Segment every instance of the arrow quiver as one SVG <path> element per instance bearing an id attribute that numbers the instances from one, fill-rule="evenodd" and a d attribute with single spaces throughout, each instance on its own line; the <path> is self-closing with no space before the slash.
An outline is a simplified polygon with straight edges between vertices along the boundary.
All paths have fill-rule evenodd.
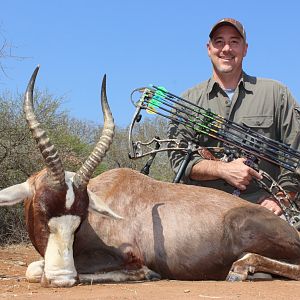
<path id="1" fill-rule="evenodd" d="M 133 141 L 132 133 L 135 124 L 141 120 L 141 111 L 144 110 L 150 114 L 156 114 L 173 121 L 173 123 L 182 125 L 193 130 L 198 134 L 209 136 L 221 142 L 224 146 L 224 159 L 228 161 L 240 157 L 246 157 L 251 167 L 256 168 L 258 161 L 262 159 L 276 165 L 289 171 L 293 174 L 293 179 L 300 184 L 300 152 L 296 150 L 296 143 L 290 146 L 268 138 L 244 125 L 239 124 L 214 113 L 211 111 L 198 106 L 191 102 L 168 92 L 165 88 L 153 85 L 146 87 L 134 90 L 131 95 L 131 101 L 137 107 L 129 129 L 129 157 L 133 159 L 139 158 L 148 155 L 152 155 L 152 162 L 156 153 L 163 151 L 180 151 L 184 153 L 185 158 L 180 169 L 180 174 L 176 175 L 174 182 L 178 182 L 188 162 L 191 153 L 203 150 L 199 145 L 188 143 L 188 146 L 184 143 L 175 139 L 165 139 L 153 138 L 150 142 Z M 300 226 L 300 212 L 296 204 L 300 199 L 299 193 L 292 199 L 268 173 L 258 170 L 264 177 L 265 181 L 258 181 L 259 185 L 271 194 L 281 207 L 288 222 L 296 227 Z M 135 93 L 139 93 L 140 97 L 135 103 L 132 98 Z M 234 192 L 238 195 L 238 190 Z M 276 196 L 279 192 L 281 196 Z"/>

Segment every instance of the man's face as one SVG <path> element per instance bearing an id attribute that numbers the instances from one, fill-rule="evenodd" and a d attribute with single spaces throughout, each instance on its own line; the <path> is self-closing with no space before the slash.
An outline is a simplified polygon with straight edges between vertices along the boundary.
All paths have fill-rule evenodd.
<path id="1" fill-rule="evenodd" d="M 228 25 L 223 25 L 214 32 L 213 36 L 207 45 L 208 54 L 211 59 L 215 72 L 220 73 L 228 73 L 235 74 L 238 72 L 240 73 L 242 69 L 242 64 L 243 58 L 246 54 L 248 45 L 247 44 L 236 29 L 232 26 Z"/>

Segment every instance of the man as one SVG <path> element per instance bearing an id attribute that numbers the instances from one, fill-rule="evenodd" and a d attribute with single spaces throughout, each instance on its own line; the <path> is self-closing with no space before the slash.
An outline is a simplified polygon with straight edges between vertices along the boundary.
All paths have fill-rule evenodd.
<path id="1" fill-rule="evenodd" d="M 247 53 L 248 45 L 246 39 L 246 35 L 243 25 L 238 21 L 230 18 L 226 18 L 219 21 L 212 27 L 207 45 L 207 51 L 212 63 L 212 78 L 186 91 L 181 97 L 237 123 L 245 125 L 269 138 L 291 145 L 300 151 L 299 133 L 300 129 L 300 107 L 293 98 L 289 90 L 282 84 L 273 80 L 257 78 L 247 75 L 243 70 L 243 60 Z M 227 163 L 222 161 L 205 159 L 196 152 L 192 157 L 182 177 L 183 183 L 212 187 L 231 193 L 238 188 L 241 192 L 241 197 L 249 201 L 260 204 L 278 215 L 282 215 L 282 210 L 273 197 L 255 183 L 254 178 L 259 180 L 263 177 L 255 170 L 245 164 L 245 158 L 239 158 Z M 178 139 L 185 142 L 193 141 L 198 145 L 206 147 L 221 146 L 220 142 L 212 138 L 197 134 L 192 130 L 171 122 L 169 129 L 169 137 Z M 299 184 L 292 179 L 291 172 L 284 170 L 271 163 L 261 160 L 258 167 L 267 172 L 288 192 L 293 196 L 299 189 Z M 174 152 L 168 153 L 173 170 L 177 172 L 183 159 L 182 153 Z"/>

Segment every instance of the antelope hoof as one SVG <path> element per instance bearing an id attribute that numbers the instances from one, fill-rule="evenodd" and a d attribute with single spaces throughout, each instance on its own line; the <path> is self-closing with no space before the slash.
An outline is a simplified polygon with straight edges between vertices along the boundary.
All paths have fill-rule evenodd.
<path id="1" fill-rule="evenodd" d="M 151 270 L 148 270 L 150 271 L 145 274 L 145 279 L 151 281 L 156 281 L 161 280 L 161 278 L 160 274 L 157 273 Z"/>
<path id="2" fill-rule="evenodd" d="M 247 280 L 254 281 L 265 281 L 272 280 L 273 278 L 271 274 L 267 273 L 257 272 L 258 273 L 250 274 L 247 276 Z"/>
<path id="3" fill-rule="evenodd" d="M 243 281 L 247 279 L 247 275 L 234 272 L 232 271 L 230 271 L 227 276 L 226 279 L 226 281 L 233 282 Z"/>

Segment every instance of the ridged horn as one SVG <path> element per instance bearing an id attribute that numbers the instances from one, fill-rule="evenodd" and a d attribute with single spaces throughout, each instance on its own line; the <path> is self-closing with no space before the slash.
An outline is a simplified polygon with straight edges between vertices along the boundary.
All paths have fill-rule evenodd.
<path id="1" fill-rule="evenodd" d="M 59 187 L 65 185 L 65 175 L 62 163 L 60 159 L 57 151 L 50 141 L 45 131 L 40 127 L 40 123 L 38 122 L 34 112 L 33 105 L 33 93 L 35 81 L 39 70 L 39 66 L 37 66 L 32 75 L 27 87 L 24 99 L 24 103 L 23 108 L 25 115 L 26 120 L 29 127 L 33 136 L 44 159 L 45 163 L 47 167 L 47 172 L 49 180 L 53 186 L 57 186 Z"/>
<path id="2" fill-rule="evenodd" d="M 104 75 L 102 83 L 101 92 L 101 104 L 104 117 L 104 123 L 102 133 L 100 138 L 97 144 L 87 159 L 82 166 L 75 175 L 73 179 L 74 184 L 77 188 L 84 189 L 87 185 L 93 173 L 96 168 L 101 162 L 109 148 L 111 144 L 113 139 L 115 126 L 114 125 L 114 120 L 109 106 L 107 101 L 106 88 L 106 75 Z"/>

